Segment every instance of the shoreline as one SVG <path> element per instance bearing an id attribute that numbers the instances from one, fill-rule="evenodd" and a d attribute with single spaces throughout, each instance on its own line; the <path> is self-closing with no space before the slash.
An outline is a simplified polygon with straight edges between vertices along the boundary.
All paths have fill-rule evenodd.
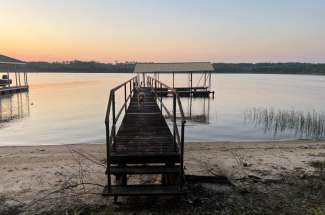
<path id="1" fill-rule="evenodd" d="M 287 144 L 294 143 L 307 143 L 324 142 L 325 144 L 325 139 L 281 139 L 277 140 L 242 140 L 244 141 L 228 140 L 208 141 L 186 141 L 185 143 L 187 147 L 187 145 L 198 144 L 217 144 L 215 145 L 222 144 L 244 144 L 248 143 L 253 144 L 268 144 L 279 143 L 279 144 L 283 143 Z M 43 147 L 50 146 L 48 147 L 57 146 L 73 146 L 94 145 L 106 145 L 106 143 L 96 143 L 87 142 L 83 143 L 78 143 L 58 144 L 52 144 L 32 145 L 0 145 L 0 150 L 1 148 L 22 147 Z"/>
<path id="2" fill-rule="evenodd" d="M 13 146 L 0 146 L 0 215 L 1 213 L 1 200 L 5 199 L 4 204 L 14 208 L 21 207 L 25 210 L 27 206 L 38 212 L 43 211 L 60 210 L 61 208 L 84 207 L 83 205 L 101 205 L 111 208 L 115 208 L 112 199 L 103 198 L 100 194 L 106 184 L 107 178 L 105 174 L 106 144 L 74 144 L 70 145 Z M 268 189 L 275 189 L 275 191 L 270 190 L 270 197 L 278 192 L 279 186 L 284 186 L 283 190 L 289 186 L 286 181 L 293 178 L 295 183 L 301 180 L 308 180 L 318 175 L 318 170 L 310 164 L 314 162 L 325 161 L 325 141 L 311 141 L 302 140 L 298 141 L 258 142 L 235 142 L 193 143 L 185 145 L 185 174 L 189 176 L 212 177 L 223 176 L 232 183 L 231 187 L 197 181 L 195 185 L 188 184 L 189 194 L 191 199 L 203 198 L 209 194 L 211 199 L 217 198 L 219 194 L 210 194 L 216 192 L 225 195 L 236 195 L 236 197 L 246 199 L 238 190 L 249 190 L 261 186 L 262 191 Z M 159 179 L 156 178 L 144 178 L 136 176 L 130 176 L 130 181 L 141 183 Z M 119 210 L 125 210 L 135 199 L 130 197 L 121 199 L 122 203 Z M 72 185 L 85 183 L 94 185 L 76 187 L 71 190 Z M 51 195 L 51 201 L 43 200 L 47 195 Z M 68 184 L 69 190 L 61 192 Z M 38 204 L 29 206 L 37 200 Z M 195 191 L 199 185 L 200 192 Z M 77 192 L 79 196 L 72 196 Z M 298 194 L 303 190 L 297 190 Z M 87 196 L 83 193 L 87 191 Z M 89 191 L 93 195 L 88 195 Z"/>
<path id="3" fill-rule="evenodd" d="M 266 167 L 257 160 L 256 156 L 269 163 L 273 162 L 276 165 L 281 165 L 277 161 L 284 158 L 296 164 L 294 166 L 303 166 L 304 170 L 310 170 L 308 163 L 312 161 L 315 156 L 308 157 L 307 154 L 320 154 L 325 153 L 325 140 L 292 140 L 286 141 L 282 141 L 269 141 L 247 142 L 222 141 L 210 142 L 193 142 L 185 144 L 185 166 L 189 166 L 185 171 L 191 174 L 194 173 L 198 175 L 212 175 L 202 170 L 207 169 L 202 166 L 203 162 L 204 164 L 211 166 L 234 166 L 234 160 L 238 159 L 234 153 L 243 154 L 239 157 L 246 162 L 254 163 L 257 169 Z M 38 164 L 43 161 L 49 162 L 53 165 L 57 162 L 63 162 L 57 158 L 62 157 L 66 161 L 73 162 L 73 153 L 84 153 L 97 157 L 97 160 L 105 161 L 106 157 L 106 144 L 99 143 L 89 144 L 73 144 L 51 145 L 21 146 L 0 146 L 0 167 L 6 168 L 5 165 L 11 166 L 10 161 L 14 164 L 31 165 Z M 218 173 L 236 177 L 236 174 L 230 173 L 224 170 Z M 280 154 L 274 154 L 274 157 L 266 156 L 276 150 Z M 281 164 L 283 168 L 287 169 L 288 166 Z M 276 171 L 273 175 L 281 173 Z M 303 160 L 306 164 L 302 165 Z M 25 162 L 30 160 L 33 162 Z M 2 172 L 0 168 L 0 174 Z M 225 169 L 225 167 L 220 168 Z"/>

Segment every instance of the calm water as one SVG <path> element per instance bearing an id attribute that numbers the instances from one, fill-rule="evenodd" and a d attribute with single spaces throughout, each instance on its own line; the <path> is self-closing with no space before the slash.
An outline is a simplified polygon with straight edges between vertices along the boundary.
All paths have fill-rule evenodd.
<path id="1" fill-rule="evenodd" d="M 54 144 L 97 143 L 105 143 L 105 135 L 104 118 L 110 88 L 133 76 L 130 74 L 29 74 L 30 93 L 19 94 L 0 98 L 0 145 L 31 145 Z M 297 134 L 297 129 L 291 128 L 275 133 L 262 126 L 266 123 L 257 123 L 251 120 L 247 120 L 247 112 L 254 110 L 296 111 L 302 114 L 315 111 L 319 116 L 323 116 L 325 109 L 325 76 L 279 75 L 223 74 L 217 74 L 212 76 L 212 84 L 215 95 L 215 99 L 182 99 L 185 113 L 189 119 L 186 125 L 186 141 L 222 141 L 226 140 L 233 141 L 294 139 L 303 138 L 312 138 Z M 176 86 L 187 85 L 187 75 L 176 75 Z M 163 75 L 161 79 L 171 85 L 170 76 Z M 122 92 L 117 96 L 119 106 L 122 102 Z M 200 79 L 199 74 L 194 77 L 195 85 Z M 165 99 L 166 104 L 170 104 L 171 99 Z"/>

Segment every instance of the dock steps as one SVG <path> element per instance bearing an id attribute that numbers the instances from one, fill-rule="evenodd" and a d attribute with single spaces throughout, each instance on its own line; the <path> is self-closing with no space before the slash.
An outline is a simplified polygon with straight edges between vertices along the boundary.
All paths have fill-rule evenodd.
<path id="1" fill-rule="evenodd" d="M 129 153 L 126 149 L 123 154 L 123 152 L 117 153 L 112 152 L 109 158 L 112 164 L 126 163 L 129 164 L 138 164 L 159 163 L 172 162 L 176 163 L 180 162 L 180 158 L 179 153 L 175 152 L 170 152 L 168 153 L 166 152 L 158 154 L 159 153 L 153 152 L 154 153 L 148 152 L 144 153 L 142 152 L 137 153 L 133 152 L 134 153 Z"/>
<path id="2" fill-rule="evenodd" d="M 180 190 L 179 186 L 174 186 L 150 185 L 130 185 L 124 186 L 112 185 L 110 191 L 107 190 L 106 186 L 103 193 L 103 195 L 112 196 L 139 196 L 158 195 L 181 195 L 182 191 Z"/>
<path id="3" fill-rule="evenodd" d="M 166 166 L 130 166 L 124 167 L 116 166 L 112 166 L 111 169 L 111 174 L 180 174 L 180 166 L 174 166 L 170 167 Z"/>

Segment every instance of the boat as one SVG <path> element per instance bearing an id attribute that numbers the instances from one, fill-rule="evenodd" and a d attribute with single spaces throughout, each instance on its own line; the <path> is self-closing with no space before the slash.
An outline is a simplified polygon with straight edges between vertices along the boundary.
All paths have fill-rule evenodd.
<path id="1" fill-rule="evenodd" d="M 10 79 L 8 75 L 2 75 L 2 78 L 0 80 L 0 86 L 3 86 L 4 87 L 8 85 L 12 84 L 12 80 Z"/>

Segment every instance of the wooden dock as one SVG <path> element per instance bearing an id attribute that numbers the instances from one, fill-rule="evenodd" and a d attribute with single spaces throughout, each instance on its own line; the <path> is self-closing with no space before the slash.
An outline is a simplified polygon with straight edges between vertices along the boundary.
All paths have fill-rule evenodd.
<path id="1" fill-rule="evenodd" d="M 211 94 L 213 98 L 214 96 L 215 91 L 210 91 L 208 87 L 191 87 L 193 88 L 187 87 L 178 87 L 174 88 L 180 97 L 200 97 L 206 98 L 210 97 Z M 156 89 L 158 94 L 160 95 L 160 94 L 164 97 L 174 96 L 173 95 L 173 94 L 168 88 L 164 88 L 158 88 Z"/>
<path id="2" fill-rule="evenodd" d="M 17 86 L 13 87 L 8 87 L 0 88 L 0 96 L 3 95 L 8 95 L 16 93 L 24 92 L 28 92 L 29 91 L 29 87 L 27 86 Z"/>
<path id="3" fill-rule="evenodd" d="M 163 109 L 167 107 L 162 103 L 162 96 L 159 97 L 153 83 L 163 86 L 158 80 L 152 79 L 148 80 L 149 86 L 140 88 L 138 80 L 136 77 L 111 90 L 105 123 L 106 123 L 107 147 L 107 168 L 108 184 L 104 191 L 104 195 L 118 196 L 131 195 L 174 195 L 182 193 L 183 177 L 183 160 L 184 138 L 184 129 L 185 119 L 181 120 L 181 132 L 178 131 L 176 120 L 176 107 L 178 106 L 182 116 L 184 116 L 179 97 L 175 90 L 163 85 L 174 94 L 172 125 L 172 129 L 170 129 L 162 113 Z M 128 182 L 128 175 L 160 175 L 161 179 L 160 183 L 131 185 Z M 124 103 L 119 111 L 116 113 L 115 92 L 124 89 Z M 118 120 L 124 111 L 124 115 L 119 128 L 117 128 Z M 115 182 L 111 181 L 115 175 Z"/>

